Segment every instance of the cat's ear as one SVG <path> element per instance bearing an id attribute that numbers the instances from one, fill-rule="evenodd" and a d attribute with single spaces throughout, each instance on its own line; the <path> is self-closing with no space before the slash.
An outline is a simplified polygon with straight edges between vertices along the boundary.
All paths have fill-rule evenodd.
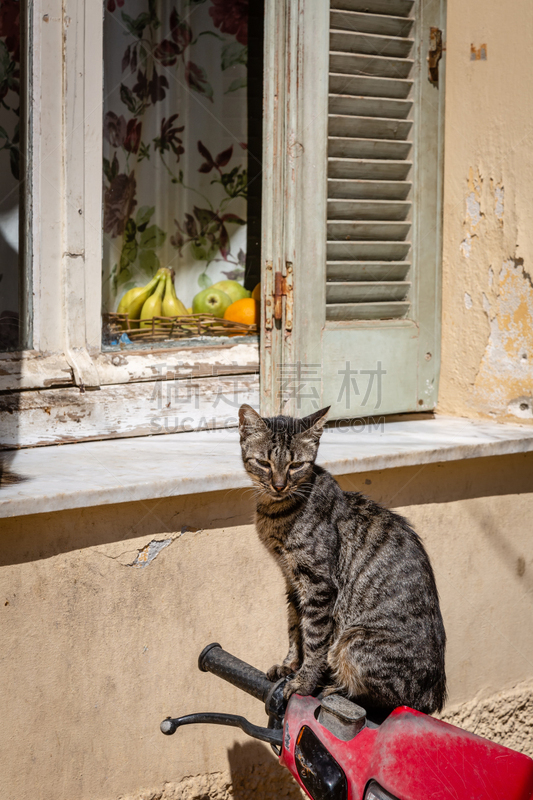
<path id="1" fill-rule="evenodd" d="M 320 439 L 326 422 L 328 413 L 330 409 L 330 405 L 302 419 L 301 421 L 303 429 L 302 434 L 313 437 L 316 440 Z"/>
<path id="2" fill-rule="evenodd" d="M 260 415 L 248 404 L 243 404 L 239 410 L 239 428 L 241 439 L 243 439 L 255 432 L 255 433 L 266 430 L 266 426 Z"/>

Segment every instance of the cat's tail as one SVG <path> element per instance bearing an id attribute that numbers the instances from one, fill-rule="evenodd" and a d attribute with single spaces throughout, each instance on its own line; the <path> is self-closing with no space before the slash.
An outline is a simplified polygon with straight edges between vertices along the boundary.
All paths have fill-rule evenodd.
<path id="1" fill-rule="evenodd" d="M 366 684 L 354 652 L 354 644 L 366 634 L 366 630 L 358 625 L 344 631 L 333 643 L 329 650 L 328 661 L 334 684 L 326 689 L 325 695 L 339 692 L 349 697 L 357 697 L 365 695 L 367 690 Z"/>

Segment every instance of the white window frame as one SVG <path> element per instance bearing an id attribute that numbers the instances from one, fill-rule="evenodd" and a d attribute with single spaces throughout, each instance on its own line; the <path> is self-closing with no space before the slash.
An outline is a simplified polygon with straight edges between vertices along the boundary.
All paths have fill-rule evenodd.
<path id="1" fill-rule="evenodd" d="M 242 401 L 258 404 L 258 344 L 240 343 L 237 338 L 227 344 L 192 348 L 182 346 L 115 352 L 102 351 L 102 135 L 103 101 L 103 3 L 99 0 L 33 0 L 28 33 L 30 56 L 30 123 L 27 180 L 27 231 L 31 240 L 27 268 L 30 274 L 32 316 L 31 349 L 0 355 L 0 391 L 26 391 L 20 410 L 31 405 L 29 391 L 52 391 L 54 387 L 78 387 L 76 391 L 100 388 L 103 400 L 114 401 L 104 389 L 134 383 L 186 378 L 199 379 L 198 391 L 211 396 L 224 376 L 243 375 Z M 236 417 L 236 408 L 213 415 L 212 425 L 223 424 Z M 96 425 L 93 437 L 130 434 L 127 424 L 122 432 L 105 430 L 105 424 L 100 432 Z M 17 444 L 43 444 L 47 437 L 31 436 L 27 441 L 22 433 Z M 125 397 L 115 388 L 115 403 L 124 403 Z M 57 401 L 66 402 L 64 392 Z M 181 403 L 180 414 L 188 409 Z"/>

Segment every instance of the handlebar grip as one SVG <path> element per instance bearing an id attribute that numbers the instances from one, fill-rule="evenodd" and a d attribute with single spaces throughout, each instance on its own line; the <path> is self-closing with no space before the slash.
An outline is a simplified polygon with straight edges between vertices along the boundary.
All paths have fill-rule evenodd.
<path id="1" fill-rule="evenodd" d="M 212 643 L 204 648 L 200 654 L 198 661 L 198 666 L 201 671 L 210 672 L 227 681 L 233 685 L 265 703 L 269 693 L 274 685 L 264 673 L 223 650 L 219 643 Z"/>

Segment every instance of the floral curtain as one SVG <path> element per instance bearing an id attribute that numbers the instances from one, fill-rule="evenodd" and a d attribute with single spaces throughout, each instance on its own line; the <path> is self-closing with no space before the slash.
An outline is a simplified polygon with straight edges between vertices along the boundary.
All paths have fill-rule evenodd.
<path id="1" fill-rule="evenodd" d="M 19 140 L 20 130 L 19 122 L 20 110 L 20 0 L 0 0 L 0 208 L 0 351 L 17 349 L 19 342 L 19 182 L 20 160 Z"/>
<path id="2" fill-rule="evenodd" d="M 104 32 L 103 285 L 104 311 L 114 311 L 122 295 L 133 286 L 146 284 L 160 266 L 172 266 L 176 275 L 175 284 L 178 297 L 190 308 L 195 293 L 224 278 L 243 280 L 246 255 L 247 177 L 247 106 L 248 0 L 105 0 Z"/>

